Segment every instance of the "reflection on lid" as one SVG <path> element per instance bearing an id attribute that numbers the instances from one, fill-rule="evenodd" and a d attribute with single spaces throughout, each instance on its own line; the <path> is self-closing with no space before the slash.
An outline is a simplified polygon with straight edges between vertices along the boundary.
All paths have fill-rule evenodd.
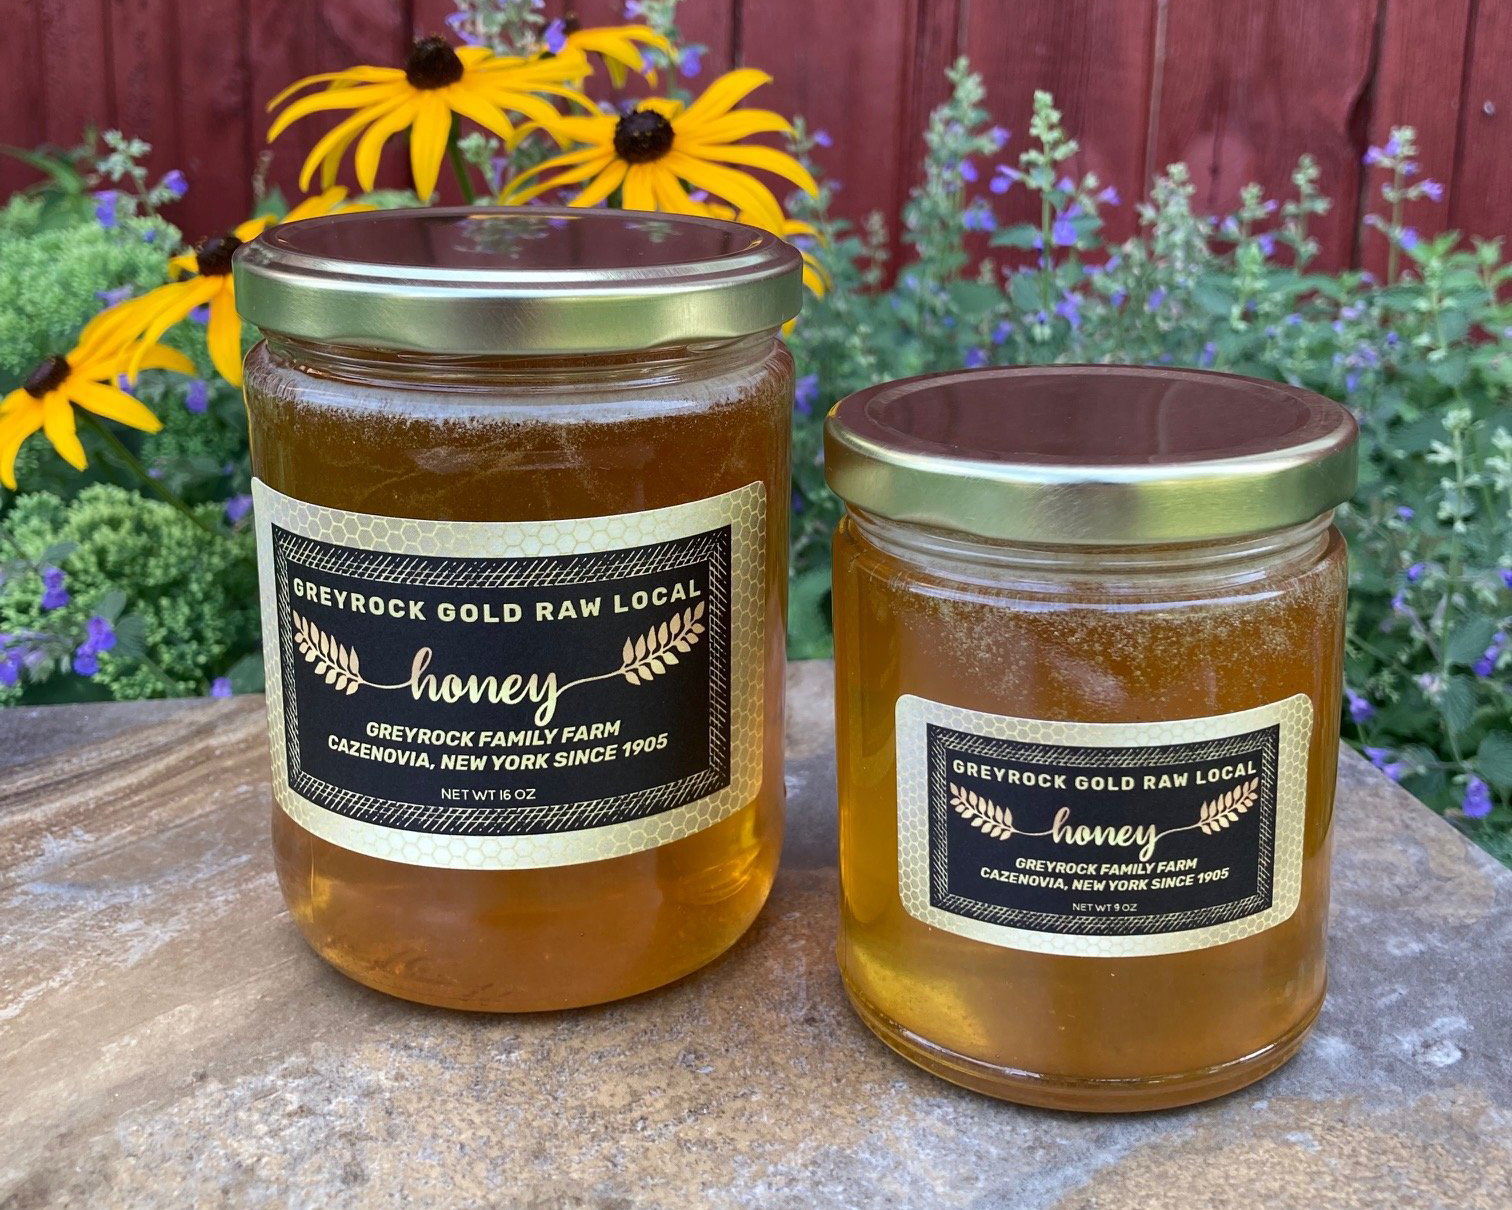
<path id="1" fill-rule="evenodd" d="M 841 405 L 839 421 L 864 437 L 900 451 L 995 462 L 1079 465 L 1154 465 L 1262 454 L 1306 443 L 1337 429 L 1340 417 L 1310 405 L 1308 398 L 1286 388 L 1231 376 L 1134 367 L 1070 366 L 1033 370 L 1025 368 L 940 375 L 877 390 L 857 410 Z"/>
<path id="2" fill-rule="evenodd" d="M 588 211 L 578 214 L 487 211 L 465 214 L 404 210 L 364 215 L 361 223 L 313 221 L 273 229 L 266 242 L 281 250 L 300 255 L 398 269 L 548 272 L 640 270 L 650 267 L 706 263 L 749 251 L 763 242 L 760 233 L 733 225 L 674 222 L 660 216 L 611 211 Z"/>

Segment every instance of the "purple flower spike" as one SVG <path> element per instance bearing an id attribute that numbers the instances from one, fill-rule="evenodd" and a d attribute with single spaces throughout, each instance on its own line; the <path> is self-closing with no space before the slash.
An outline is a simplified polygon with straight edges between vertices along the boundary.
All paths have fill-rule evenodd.
<path id="1" fill-rule="evenodd" d="M 96 652 L 107 651 L 116 647 L 117 639 L 113 626 L 106 618 L 97 615 L 91 617 L 87 623 L 87 637 L 84 645 Z"/>
<path id="2" fill-rule="evenodd" d="M 1471 776 L 1467 783 L 1461 809 L 1468 818 L 1482 819 L 1489 815 L 1492 809 L 1492 802 L 1489 788 L 1486 782 L 1478 776 Z"/>
<path id="3" fill-rule="evenodd" d="M 821 129 L 813 132 L 812 138 L 815 145 L 822 147 L 828 148 L 833 145 L 833 140 L 828 131 Z"/>
<path id="4" fill-rule="evenodd" d="M 1416 562 L 1409 566 L 1405 573 L 1405 577 L 1409 583 L 1414 583 L 1420 580 L 1425 572 L 1425 564 L 1421 562 Z"/>
<path id="5" fill-rule="evenodd" d="M 1077 241 L 1076 229 L 1070 219 L 1063 215 L 1056 219 L 1052 227 L 1052 243 L 1059 247 L 1070 247 L 1075 245 Z"/>
<path id="6" fill-rule="evenodd" d="M 1022 174 L 1015 169 L 1006 165 L 1000 165 L 995 169 L 993 177 L 989 184 L 989 188 L 993 193 L 1002 194 L 1008 192 L 1014 183 L 1022 178 Z"/>
<path id="7" fill-rule="evenodd" d="M 233 696 L 233 688 L 229 677 L 223 676 L 215 678 L 210 687 L 209 695 L 214 698 L 227 698 Z"/>
<path id="8" fill-rule="evenodd" d="M 963 181 L 969 183 L 974 183 L 978 181 L 979 177 L 979 172 L 972 160 L 968 158 L 961 162 L 958 169 L 958 173 Z"/>
<path id="9" fill-rule="evenodd" d="M 552 54 L 559 55 L 566 49 L 567 39 L 564 19 L 558 18 L 550 22 L 546 28 L 544 35 L 545 44 Z"/>
<path id="10" fill-rule="evenodd" d="M 702 69 L 702 57 L 705 51 L 700 47 L 684 47 L 679 62 L 679 72 L 685 78 L 691 79 L 699 75 Z"/>
<path id="11" fill-rule="evenodd" d="M 164 190 L 168 192 L 174 200 L 183 198 L 187 193 L 189 188 L 187 180 L 183 172 L 177 169 L 168 172 L 162 179 L 161 184 Z"/>
<path id="12" fill-rule="evenodd" d="M 964 364 L 965 368 L 980 368 L 988 364 L 989 359 L 986 350 L 975 346 L 965 353 Z"/>
<path id="13" fill-rule="evenodd" d="M 41 601 L 41 607 L 45 612 L 61 608 L 67 605 L 71 598 L 65 586 L 65 573 L 56 567 L 43 570 L 42 576 L 44 591 Z"/>
<path id="14" fill-rule="evenodd" d="M 200 379 L 194 379 L 189 385 L 186 392 L 184 403 L 186 410 L 192 413 L 201 414 L 207 410 L 209 389 L 208 383 Z"/>
<path id="15" fill-rule="evenodd" d="M 1362 725 L 1370 721 L 1376 713 L 1375 707 L 1366 697 L 1351 690 L 1346 687 L 1345 691 L 1348 712 L 1352 722 L 1358 725 Z"/>
<path id="16" fill-rule="evenodd" d="M 225 513 L 228 523 L 234 526 L 240 523 L 251 511 L 253 502 L 251 495 L 241 494 L 232 497 L 225 502 Z"/>
<path id="17" fill-rule="evenodd" d="M 1420 186 L 1423 194 L 1435 202 L 1440 202 L 1444 195 L 1444 187 L 1441 183 L 1431 179 L 1425 179 Z"/>
<path id="18" fill-rule="evenodd" d="M 73 671 L 82 677 L 92 677 L 99 672 L 98 655 L 82 646 L 75 653 L 72 663 Z"/>
<path id="19" fill-rule="evenodd" d="M 116 227 L 118 220 L 117 214 L 118 192 L 114 190 L 102 190 L 95 194 L 94 210 L 96 219 L 101 227 L 108 229 Z"/>
<path id="20" fill-rule="evenodd" d="M 962 220 L 963 227 L 968 231 L 987 232 L 995 230 L 996 226 L 996 220 L 990 208 L 981 204 L 974 204 L 963 213 Z"/>
<path id="21" fill-rule="evenodd" d="M 806 417 L 812 415 L 814 404 L 818 401 L 819 388 L 816 374 L 808 374 L 799 378 L 795 384 L 795 396 L 794 407 L 797 412 Z"/>

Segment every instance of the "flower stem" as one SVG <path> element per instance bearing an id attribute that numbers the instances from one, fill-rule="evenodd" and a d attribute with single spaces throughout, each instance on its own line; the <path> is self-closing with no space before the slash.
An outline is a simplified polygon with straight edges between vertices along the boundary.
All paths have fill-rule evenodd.
<path id="1" fill-rule="evenodd" d="M 448 155 L 465 202 L 470 205 L 476 202 L 476 192 L 473 187 L 466 165 L 455 138 L 451 137 L 448 142 Z"/>
<path id="2" fill-rule="evenodd" d="M 79 410 L 76 414 L 82 417 L 105 442 L 117 459 L 131 471 L 160 498 L 174 507 L 202 531 L 216 538 L 225 536 L 206 524 L 188 505 L 183 499 L 169 490 L 150 474 L 147 469 L 130 449 L 107 427 L 89 413 Z"/>

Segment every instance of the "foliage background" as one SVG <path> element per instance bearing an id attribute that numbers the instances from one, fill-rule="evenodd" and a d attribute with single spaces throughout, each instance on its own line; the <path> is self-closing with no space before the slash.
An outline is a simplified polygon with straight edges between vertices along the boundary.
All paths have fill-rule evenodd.
<path id="1" fill-rule="evenodd" d="M 1062 174 L 1076 147 L 1048 96 L 1038 96 L 1027 134 L 1015 140 L 989 116 L 980 80 L 962 62 L 950 71 L 951 99 L 931 117 L 921 178 L 898 217 L 903 254 L 890 287 L 891 223 L 879 214 L 857 229 L 832 218 L 834 185 L 789 206 L 822 233 L 808 249 L 825 263 L 833 288 L 809 305 L 791 340 L 801 371 L 796 409 L 791 651 L 799 657 L 828 652 L 828 540 L 839 507 L 822 482 L 820 418 L 835 398 L 879 380 L 961 365 L 1122 362 L 1210 367 L 1297 383 L 1348 403 L 1362 422 L 1362 487 L 1340 518 L 1353 550 L 1345 735 L 1388 773 L 1504 857 L 1512 860 L 1512 700 L 1506 635 L 1512 601 L 1512 437 L 1506 400 L 1512 379 L 1512 309 L 1502 300 L 1510 272 L 1499 244 L 1419 237 L 1403 218 L 1442 191 L 1421 173 L 1411 131 L 1399 130 L 1368 158 L 1385 183 L 1368 223 L 1388 254 L 1385 274 L 1312 272 L 1315 224 L 1330 208 L 1315 166 L 1304 158 L 1284 199 L 1247 188 L 1234 214 L 1198 214 L 1187 169 L 1170 166 L 1134 210 L 1133 238 L 1108 240 L 1108 219 L 1131 209 L 1095 177 Z M 154 696 L 257 688 L 261 677 L 247 512 L 248 464 L 240 397 L 210 371 L 201 326 L 186 324 L 170 340 L 198 362 L 200 378 L 144 380 L 140 395 L 166 422 L 162 432 L 131 441 L 155 479 L 189 501 L 199 523 L 150 496 L 102 449 L 82 477 L 60 462 L 39 438 L 26 446 L 17 471 L 24 490 L 0 508 L 0 703 Z M 161 197 L 183 180 L 147 181 L 142 146 L 118 136 L 34 161 L 50 179 L 0 209 L 0 392 L 16 386 L 39 360 L 67 343 L 113 293 L 158 285 L 179 234 L 156 214 Z M 75 671 L 93 618 L 109 621 L 117 643 L 97 656 L 95 673 Z M 1032 196 L 1040 222 L 1005 224 L 1003 200 Z M 803 157 L 829 137 L 798 122 L 792 149 Z M 463 148 L 481 169 L 498 150 L 481 139 Z M 674 3 L 649 14 L 675 35 Z M 259 205 L 284 208 L 276 193 Z"/>

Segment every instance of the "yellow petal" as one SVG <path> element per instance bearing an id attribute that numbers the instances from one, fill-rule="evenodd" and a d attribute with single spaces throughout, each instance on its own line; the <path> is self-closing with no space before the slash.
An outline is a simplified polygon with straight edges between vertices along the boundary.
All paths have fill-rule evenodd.
<path id="1" fill-rule="evenodd" d="M 727 143 L 764 133 L 792 133 L 793 128 L 790 122 L 775 112 L 758 109 L 741 109 L 711 120 L 694 123 L 694 129 L 681 129 L 683 138 L 703 143 Z"/>
<path id="2" fill-rule="evenodd" d="M 133 342 L 165 300 L 177 289 L 179 283 L 169 283 L 134 299 L 128 299 L 99 313 L 85 325 L 73 350 L 68 357 L 70 364 L 76 366 L 102 356 L 111 356 Z"/>
<path id="3" fill-rule="evenodd" d="M 27 395 L 30 406 L 12 407 L 11 401 L 18 392 L 14 392 L 6 401 L 6 408 L 0 412 L 0 483 L 12 491 L 18 490 L 14 472 L 17 455 L 22 443 L 39 429 L 43 422 L 43 410 L 39 403 Z"/>
<path id="4" fill-rule="evenodd" d="M 414 101 L 410 100 L 375 120 L 358 142 L 354 160 L 354 167 L 358 181 L 365 190 L 374 187 L 383 149 L 390 138 L 412 122 L 416 108 Z"/>
<path id="5" fill-rule="evenodd" d="M 296 205 L 280 220 L 269 220 L 269 222 L 288 223 L 329 214 L 339 206 L 347 195 L 347 189 L 342 186 L 334 186 L 324 190 L 318 194 L 308 196 Z"/>
<path id="6" fill-rule="evenodd" d="M 81 382 L 70 382 L 67 389 L 70 395 L 80 406 L 97 415 L 145 432 L 161 431 L 162 423 L 148 408 L 135 398 L 116 388 L 99 383 Z"/>
<path id="7" fill-rule="evenodd" d="M 683 154 L 675 149 L 660 161 L 683 179 L 724 199 L 743 211 L 750 211 L 759 224 L 774 231 L 783 221 L 781 209 L 771 191 L 763 184 L 747 174 Z"/>
<path id="8" fill-rule="evenodd" d="M 528 93 L 512 91 L 484 93 L 499 107 L 525 115 L 555 137 L 564 120 L 563 115 L 555 108 L 539 96 Z M 544 86 L 538 91 L 545 92 L 563 92 Z M 572 97 L 573 93 L 566 91 L 565 95 Z"/>
<path id="9" fill-rule="evenodd" d="M 656 197 L 653 185 L 654 164 L 631 164 L 623 181 L 622 205 L 624 209 L 630 210 L 647 211 L 656 209 Z"/>
<path id="10" fill-rule="evenodd" d="M 611 160 L 598 176 L 570 201 L 569 205 L 579 208 L 597 205 L 623 183 L 629 166 L 623 160 Z"/>
<path id="11" fill-rule="evenodd" d="M 329 164 L 338 164 L 348 147 L 364 127 L 388 111 L 402 104 L 401 100 L 395 99 L 382 105 L 364 108 L 346 117 L 317 141 L 304 161 L 299 178 L 300 189 L 308 191 L 317 169 Z"/>
<path id="12" fill-rule="evenodd" d="M 193 361 L 184 354 L 165 345 L 158 344 L 147 347 L 139 359 L 139 368 L 143 370 L 160 369 L 185 374 L 192 375 L 197 371 Z M 123 373 L 125 368 L 124 363 L 116 373 Z"/>
<path id="13" fill-rule="evenodd" d="M 678 143 L 679 149 L 700 159 L 759 168 L 783 177 L 812 195 L 817 195 L 818 187 L 813 177 L 796 158 L 785 152 L 757 144 L 707 145 Z"/>
<path id="14" fill-rule="evenodd" d="M 451 124 L 451 112 L 444 101 L 433 91 L 420 100 L 414 125 L 411 132 L 411 167 L 416 193 L 422 201 L 429 199 L 435 191 L 441 163 L 446 153 Z"/>
<path id="15" fill-rule="evenodd" d="M 51 391 L 43 398 L 42 419 L 45 434 L 60 456 L 77 470 L 84 470 L 87 466 L 87 459 L 82 445 L 77 436 L 76 423 L 71 405 L 61 391 Z"/>
<path id="16" fill-rule="evenodd" d="M 413 89 L 404 81 L 398 82 L 328 90 L 303 97 L 293 102 L 279 114 L 268 131 L 267 141 L 272 142 L 295 121 L 318 112 L 332 110 L 361 110 L 384 102 Z"/>
<path id="17" fill-rule="evenodd" d="M 243 243 L 251 241 L 276 222 L 275 216 L 267 213 L 245 221 L 234 228 L 232 234 Z"/>
<path id="18" fill-rule="evenodd" d="M 507 204 L 517 205 L 522 204 L 548 191 L 585 181 L 596 176 L 613 163 L 624 163 L 613 159 L 612 154 L 598 149 L 591 149 L 595 154 L 591 160 L 565 169 L 553 176 L 544 177 L 529 187 L 517 188 L 518 181 L 512 183 L 504 198 Z"/>
<path id="19" fill-rule="evenodd" d="M 688 107 L 684 116 L 687 121 L 693 123 L 705 122 L 725 114 L 758 87 L 770 82 L 772 77 L 764 72 L 749 68 L 741 68 L 726 73 L 711 83 L 707 90 Z"/>
<path id="20" fill-rule="evenodd" d="M 656 209 L 665 212 L 681 214 L 701 214 L 705 208 L 691 199 L 675 174 L 660 163 L 646 165 L 650 170 L 652 185 L 656 200 Z"/>
<path id="21" fill-rule="evenodd" d="M 173 326 L 184 319 L 195 307 L 208 302 L 218 294 L 230 279 L 208 278 L 195 278 L 173 285 L 175 293 L 164 298 L 161 305 L 142 333 L 142 343 L 135 348 L 126 370 L 128 378 L 134 380 L 147 351 Z M 152 294 L 161 294 L 170 287 L 163 287 Z"/>
<path id="22" fill-rule="evenodd" d="M 454 86 L 447 90 L 447 102 L 453 111 L 507 140 L 512 137 L 514 125 L 501 109 L 485 96 Z"/>
<path id="23" fill-rule="evenodd" d="M 684 107 L 682 102 L 671 98 L 659 97 L 650 97 L 637 102 L 636 110 L 647 110 L 658 113 L 673 123 L 682 114 Z M 610 118 L 617 124 L 618 118 Z"/>
<path id="24" fill-rule="evenodd" d="M 215 368 L 230 384 L 240 387 L 242 380 L 242 352 L 241 348 L 242 322 L 236 310 L 233 290 L 225 290 L 211 301 L 208 331 L 208 349 Z"/>
<path id="25" fill-rule="evenodd" d="M 555 171 L 593 160 L 612 156 L 612 149 L 597 145 L 582 148 L 556 156 L 542 162 L 512 178 L 506 185 L 503 192 L 507 195 L 514 186 L 519 185 L 540 174 Z"/>
<path id="26" fill-rule="evenodd" d="M 360 66 L 339 71 L 318 73 L 296 81 L 281 91 L 266 104 L 266 111 L 270 113 L 296 93 L 318 83 L 332 83 L 332 87 L 342 84 L 394 82 L 404 76 L 403 70 L 398 68 Z"/>

